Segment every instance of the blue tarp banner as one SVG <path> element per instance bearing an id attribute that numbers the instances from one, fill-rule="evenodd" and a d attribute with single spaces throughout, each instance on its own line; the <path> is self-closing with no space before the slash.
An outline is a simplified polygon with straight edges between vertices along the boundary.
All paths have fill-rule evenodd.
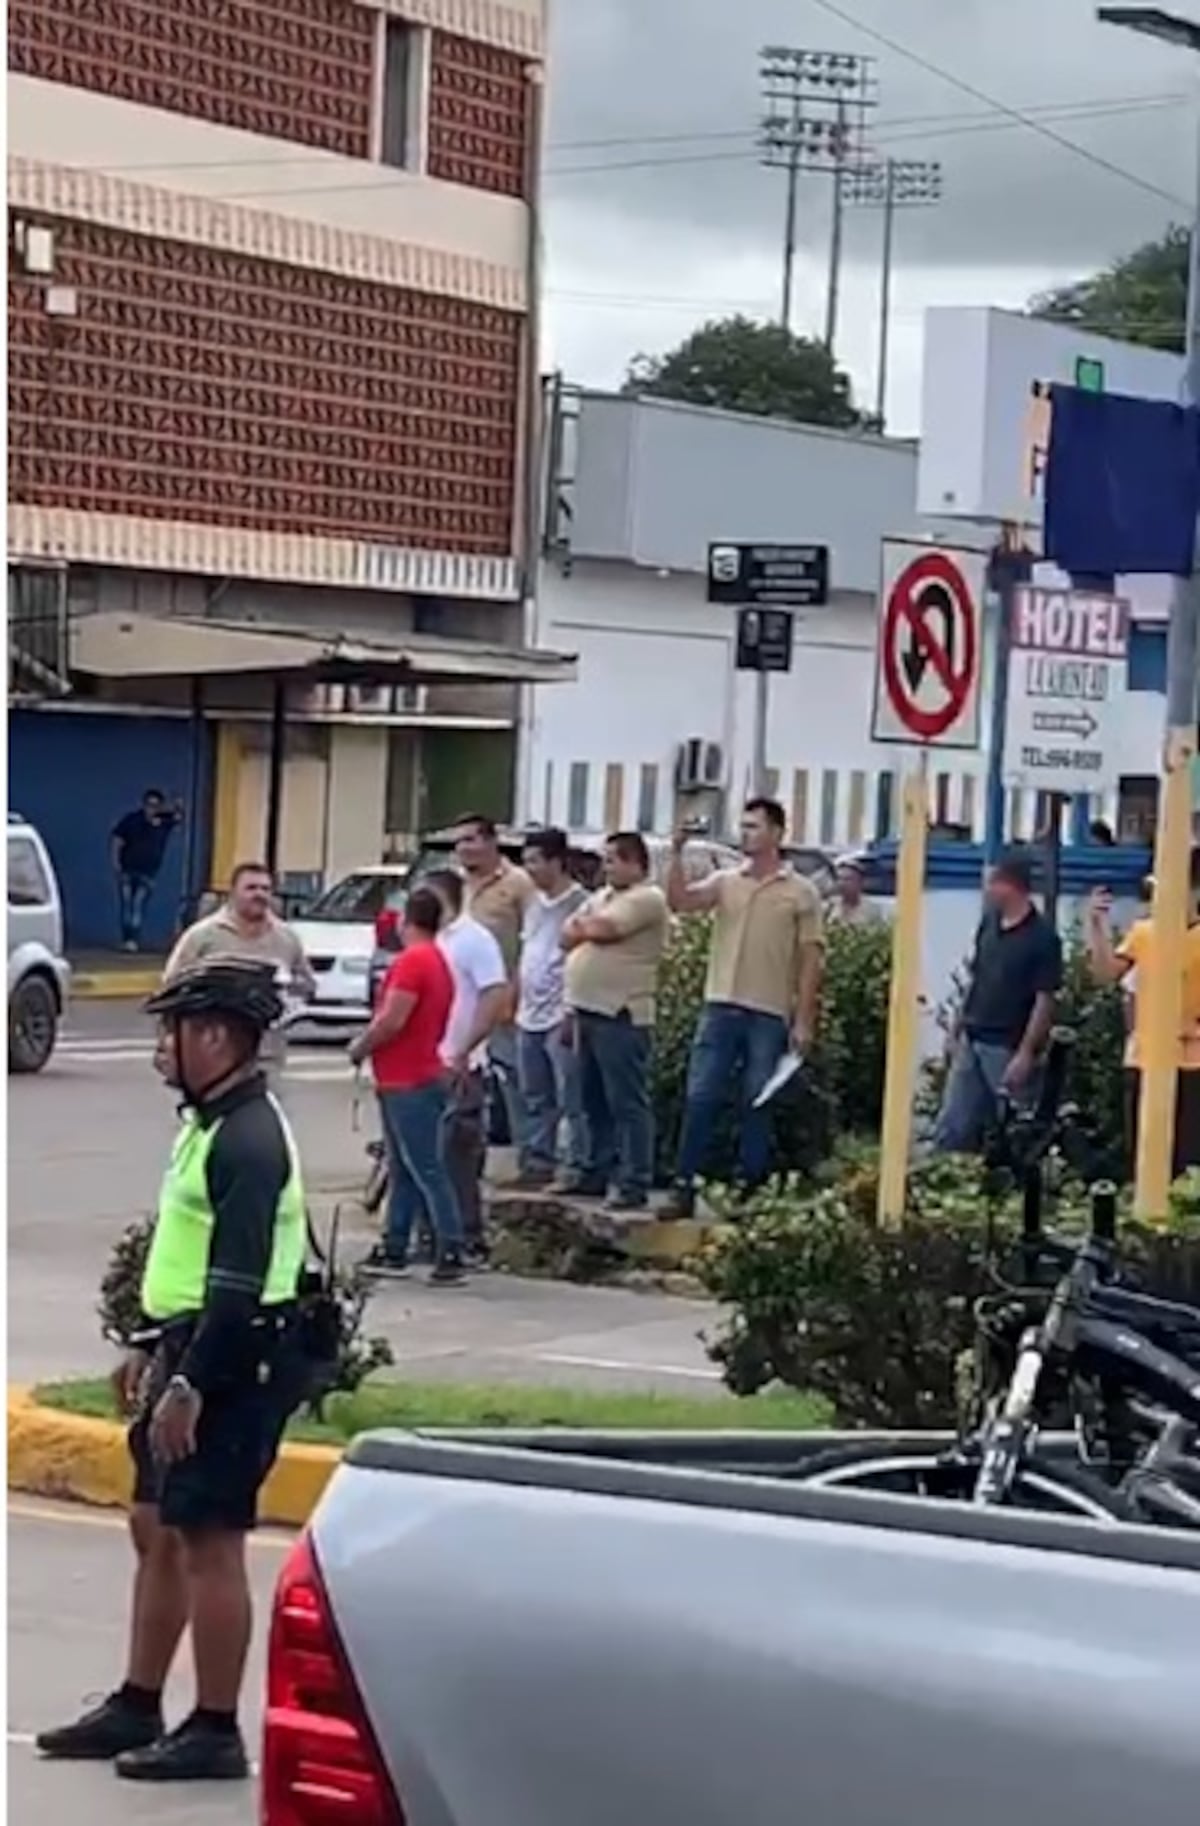
<path id="1" fill-rule="evenodd" d="M 1055 385 L 1051 389 L 1052 416 L 1045 489 L 1045 556 L 1068 572 L 1103 576 L 1146 573 L 1189 575 L 1193 567 L 1197 517 L 1200 512 L 1200 411 L 1168 403 Z"/>

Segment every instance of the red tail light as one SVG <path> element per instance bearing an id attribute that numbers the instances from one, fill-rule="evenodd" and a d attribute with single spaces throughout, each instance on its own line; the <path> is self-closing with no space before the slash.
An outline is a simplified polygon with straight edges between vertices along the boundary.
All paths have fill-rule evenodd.
<path id="1" fill-rule="evenodd" d="M 291 1552 L 277 1587 L 269 1644 L 261 1791 L 261 1826 L 404 1826 L 402 1813 L 339 1640 L 311 1540 L 304 1535 Z"/>
<path id="2" fill-rule="evenodd" d="M 386 908 L 377 915 L 375 922 L 375 935 L 377 947 L 386 949 L 395 948 L 398 939 L 401 921 L 400 910 L 393 908 Z"/>

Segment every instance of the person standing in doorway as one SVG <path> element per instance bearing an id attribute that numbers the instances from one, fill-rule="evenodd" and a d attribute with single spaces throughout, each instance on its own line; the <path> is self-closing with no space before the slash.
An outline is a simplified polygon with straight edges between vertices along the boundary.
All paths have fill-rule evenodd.
<path id="1" fill-rule="evenodd" d="M 447 1164 L 446 1119 L 449 1102 L 442 1053 L 455 996 L 454 976 L 437 940 L 443 921 L 443 904 L 432 888 L 422 883 L 408 897 L 400 934 L 401 948 L 388 967 L 374 1018 L 348 1051 L 355 1066 L 370 1059 L 376 1083 L 389 1169 L 389 1200 L 384 1244 L 368 1260 L 369 1271 L 390 1276 L 406 1275 L 414 1226 L 423 1207 L 432 1222 L 436 1254 L 430 1281 L 439 1285 L 455 1285 L 465 1278 L 462 1216 Z"/>
<path id="2" fill-rule="evenodd" d="M 570 1042 L 565 1003 L 565 958 L 561 941 L 566 922 L 587 903 L 588 894 L 568 872 L 569 846 L 565 832 L 550 827 L 528 837 L 522 861 L 537 891 L 526 908 L 519 965 L 518 1040 L 518 1077 L 526 1124 L 520 1158 L 520 1185 L 534 1187 L 554 1182 L 558 1170 L 560 1134 L 566 1125 L 565 1173 L 568 1180 L 580 1177 L 586 1160 L 579 1082 L 578 1054 Z"/>
<path id="3" fill-rule="evenodd" d="M 788 1048 L 802 1055 L 814 1038 L 823 958 L 821 899 L 812 883 L 788 868 L 782 854 L 787 819 L 780 803 L 760 796 L 746 802 L 741 825 L 741 845 L 745 859 L 740 868 L 720 871 L 694 883 L 687 880 L 682 857 L 687 834 L 677 831 L 666 888 L 673 913 L 710 912 L 714 920 L 703 1011 L 693 1043 L 675 1187 L 667 1214 L 684 1219 L 693 1216 L 697 1182 L 703 1171 L 720 1110 L 733 1093 L 741 1104 L 738 1173 L 747 1191 L 766 1182 L 770 1168 L 771 1133 L 769 1112 L 752 1107 Z"/>
<path id="4" fill-rule="evenodd" d="M 119 919 L 122 947 L 129 952 L 140 951 L 146 911 L 162 868 L 171 835 L 185 815 L 181 800 L 168 805 L 165 795 L 154 787 L 144 793 L 140 806 L 121 817 L 111 832 L 111 861 L 118 888 Z"/>
<path id="5" fill-rule="evenodd" d="M 182 971 L 213 958 L 269 963 L 275 967 L 286 999 L 305 1002 L 315 993 L 316 982 L 297 933 L 274 911 L 274 885 L 270 870 L 258 862 L 241 862 L 233 871 L 228 899 L 216 911 L 198 920 L 181 935 L 164 969 L 164 982 L 170 982 Z M 286 1058 L 286 1031 L 280 1026 L 264 1037 L 260 1059 L 273 1090 L 279 1091 Z"/>
<path id="6" fill-rule="evenodd" d="M 1131 997 L 1129 1038 L 1126 1051 L 1126 1133 L 1130 1162 L 1136 1158 L 1142 1074 L 1147 1048 L 1146 1014 L 1148 999 L 1144 986 L 1155 970 L 1156 935 L 1152 918 L 1137 919 L 1116 945 L 1111 928 L 1112 893 L 1102 888 L 1095 891 L 1090 900 L 1086 933 L 1091 972 L 1099 983 L 1118 983 L 1127 990 L 1137 976 L 1137 992 Z M 1177 1053 L 1178 1075 L 1172 1173 L 1174 1179 L 1200 1164 L 1200 848 L 1192 850 L 1190 867 L 1189 923 L 1185 941 L 1181 1022 Z"/>
<path id="7" fill-rule="evenodd" d="M 951 1050 L 949 1073 L 934 1133 L 934 1148 L 940 1152 L 970 1153 L 979 1149 L 1002 1096 L 1027 1103 L 1035 1093 L 1039 1063 L 1053 1024 L 1057 996 L 1062 984 L 1062 944 L 1054 927 L 1033 903 L 1033 865 L 1027 853 L 1015 848 L 1002 855 L 989 874 L 985 891 L 986 911 L 977 932 L 967 991 Z"/>
<path id="8" fill-rule="evenodd" d="M 570 1188 L 584 1196 L 606 1197 L 610 1210 L 625 1211 L 646 1208 L 653 1181 L 654 1139 L 649 1077 L 658 971 L 668 932 L 668 910 L 663 892 L 649 882 L 649 856 L 644 839 L 637 832 L 619 832 L 607 839 L 605 857 L 606 886 L 565 922 L 561 941 L 567 954 L 566 999 L 578 1052 L 587 1151 L 582 1171 Z"/>
<path id="9" fill-rule="evenodd" d="M 512 1011 L 510 977 L 498 942 L 491 932 L 465 910 L 464 882 L 457 873 L 446 869 L 427 876 L 426 885 L 438 896 L 444 916 L 438 942 L 450 968 L 454 987 L 454 999 L 442 1047 L 442 1063 L 448 1076 L 450 1099 L 446 1116 L 446 1150 L 448 1166 L 462 1215 L 468 1253 L 478 1260 L 486 1256 L 482 1194 L 482 1185 L 487 1147 L 487 1070 L 489 1042 Z"/>
<path id="10" fill-rule="evenodd" d="M 464 909 L 471 919 L 486 928 L 498 942 L 508 976 L 510 998 L 507 1013 L 491 1034 L 487 1053 L 502 1091 L 511 1145 L 519 1151 L 524 1143 L 525 1115 L 518 1082 L 518 1048 L 515 1015 L 518 996 L 518 964 L 524 916 L 536 890 L 526 870 L 508 861 L 500 851 L 496 824 L 489 818 L 472 812 L 455 821 L 455 851 L 466 882 Z"/>
<path id="11" fill-rule="evenodd" d="M 826 915 L 830 924 L 851 927 L 873 927 L 883 923 L 883 915 L 876 903 L 866 896 L 864 869 L 861 859 L 847 856 L 838 862 L 836 870 L 836 895 Z"/>

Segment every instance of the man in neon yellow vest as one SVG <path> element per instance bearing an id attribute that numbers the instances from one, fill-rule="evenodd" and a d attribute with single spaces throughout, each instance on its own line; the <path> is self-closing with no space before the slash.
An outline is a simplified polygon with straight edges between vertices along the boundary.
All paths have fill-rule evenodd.
<path id="1" fill-rule="evenodd" d="M 272 968 L 259 963 L 213 960 L 181 974 L 146 1004 L 161 1019 L 158 1068 L 183 1097 L 183 1119 L 165 1175 L 141 1289 L 148 1344 L 130 1354 L 116 1378 L 125 1404 L 134 1415 L 129 1437 L 136 1479 L 131 1529 L 137 1559 L 129 1661 L 123 1686 L 78 1722 L 43 1735 L 37 1744 L 46 1757 L 110 1762 L 128 1779 L 163 1782 L 245 1778 L 249 1769 L 236 1714 L 252 1624 L 244 1539 L 255 1524 L 259 1489 L 277 1455 L 286 1421 L 303 1394 L 303 1361 L 297 1338 L 297 1296 L 306 1256 L 307 1219 L 295 1141 L 258 1065 L 260 1041 L 282 1012 Z M 161 1696 L 183 1632 L 191 1625 L 196 1677 L 196 1708 L 175 1731 L 165 1729 Z"/>

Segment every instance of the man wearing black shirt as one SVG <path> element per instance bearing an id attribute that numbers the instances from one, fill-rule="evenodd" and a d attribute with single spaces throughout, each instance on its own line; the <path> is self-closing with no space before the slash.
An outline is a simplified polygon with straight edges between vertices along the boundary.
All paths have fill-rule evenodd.
<path id="1" fill-rule="evenodd" d="M 289 1128 L 258 1067 L 258 1043 L 282 1011 L 270 965 L 216 959 L 178 976 L 146 1005 L 161 1017 L 158 1068 L 184 1096 L 184 1116 L 166 1173 L 142 1282 L 143 1344 L 131 1349 L 116 1378 L 122 1403 L 133 1416 L 129 1438 L 136 1476 L 131 1531 L 137 1560 L 129 1657 L 124 1684 L 77 1723 L 41 1735 L 37 1747 L 49 1758 L 113 1762 L 122 1778 L 151 1782 L 239 1779 L 249 1772 L 236 1712 L 252 1626 L 244 1537 L 255 1526 L 258 1492 L 274 1461 L 288 1417 L 303 1394 L 304 1366 L 297 1339 L 297 1301 L 306 1252 L 307 1223 L 298 1157 Z M 196 1708 L 175 1731 L 165 1731 L 161 1697 L 182 1634 L 190 1624 L 195 1662 Z"/>
<path id="2" fill-rule="evenodd" d="M 1002 1093 L 1023 1102 L 1032 1092 L 1041 1054 L 1053 1024 L 1056 997 L 1062 982 L 1062 949 L 1057 933 L 1032 900 L 1032 868 L 1028 855 L 1016 850 L 1005 853 L 990 873 L 986 890 L 987 908 L 977 932 L 968 989 L 953 1044 L 949 1074 L 935 1132 L 935 1147 L 942 1152 L 971 1152 L 979 1147 Z"/>
<path id="3" fill-rule="evenodd" d="M 112 830 L 112 864 L 117 878 L 122 944 L 127 951 L 139 950 L 146 908 L 161 870 L 171 834 L 184 815 L 180 804 L 169 807 L 161 790 L 151 789 L 145 793 L 140 807 L 125 814 Z"/>

